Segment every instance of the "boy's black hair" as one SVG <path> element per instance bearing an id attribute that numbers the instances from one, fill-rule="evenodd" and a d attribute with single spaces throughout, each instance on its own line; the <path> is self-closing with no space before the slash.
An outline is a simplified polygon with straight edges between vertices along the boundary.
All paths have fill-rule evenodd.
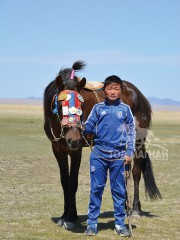
<path id="1" fill-rule="evenodd" d="M 107 86 L 112 83 L 116 83 L 120 84 L 120 86 L 122 91 L 123 86 L 122 81 L 118 76 L 114 75 L 107 77 L 104 82 L 103 91 L 106 87 Z"/>

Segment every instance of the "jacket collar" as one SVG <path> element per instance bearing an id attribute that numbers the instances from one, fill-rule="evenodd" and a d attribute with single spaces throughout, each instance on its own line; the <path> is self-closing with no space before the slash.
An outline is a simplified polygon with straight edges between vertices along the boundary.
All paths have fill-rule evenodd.
<path id="1" fill-rule="evenodd" d="M 106 97 L 104 101 L 105 103 L 105 105 L 109 105 L 116 106 L 120 104 L 122 102 L 120 101 L 122 100 L 118 99 L 112 103 L 113 102 L 109 102 L 109 101 Z"/>

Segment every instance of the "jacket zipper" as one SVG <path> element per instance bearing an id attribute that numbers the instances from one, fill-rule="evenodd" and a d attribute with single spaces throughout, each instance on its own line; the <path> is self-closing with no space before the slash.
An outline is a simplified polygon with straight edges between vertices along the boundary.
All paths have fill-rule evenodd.
<path id="1" fill-rule="evenodd" d="M 111 114 L 110 119 L 111 120 L 110 123 L 113 124 L 112 121 L 112 114 L 113 110 L 112 112 L 113 106 L 110 106 L 111 111 L 110 114 Z M 111 130 L 111 140 L 112 138 L 113 130 L 112 132 Z"/>

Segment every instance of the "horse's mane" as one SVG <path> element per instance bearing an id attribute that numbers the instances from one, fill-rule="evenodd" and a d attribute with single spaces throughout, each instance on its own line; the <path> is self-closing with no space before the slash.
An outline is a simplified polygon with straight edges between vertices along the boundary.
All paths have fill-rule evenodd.
<path id="1" fill-rule="evenodd" d="M 131 83 L 127 81 L 123 80 L 124 84 L 125 83 L 133 89 L 136 93 L 136 101 L 134 101 L 134 115 L 136 115 L 136 113 L 142 113 L 143 115 L 141 116 L 143 120 L 143 118 L 143 117 L 147 119 L 145 119 L 144 120 L 146 120 L 147 124 L 147 128 L 150 128 L 151 124 L 151 119 L 152 109 L 150 104 L 148 100 L 136 86 Z"/>
<path id="2" fill-rule="evenodd" d="M 49 83 L 49 85 L 45 88 L 44 95 L 43 105 L 44 107 L 44 118 L 48 117 L 52 113 L 51 108 L 51 106 L 54 95 L 58 93 L 58 90 L 56 86 L 56 82 L 54 79 L 53 81 Z"/>

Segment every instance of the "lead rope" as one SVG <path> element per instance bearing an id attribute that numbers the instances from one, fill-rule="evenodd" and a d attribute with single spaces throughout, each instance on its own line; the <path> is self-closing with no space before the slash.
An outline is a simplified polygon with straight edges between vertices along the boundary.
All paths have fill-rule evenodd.
<path id="1" fill-rule="evenodd" d="M 130 179 L 131 164 L 125 164 L 124 166 L 125 180 L 125 184 L 127 196 L 127 202 L 126 200 L 127 206 L 127 217 L 128 221 L 129 231 L 132 237 L 133 235 L 131 220 L 131 205 L 130 190 L 130 181 L 131 177 Z"/>
<path id="2" fill-rule="evenodd" d="M 112 162 L 110 161 L 114 161 L 119 160 L 124 161 L 124 157 L 123 159 L 116 159 L 110 160 L 105 158 L 100 155 L 95 151 L 94 150 L 92 146 L 90 145 L 88 141 L 83 134 L 83 131 L 81 134 L 83 139 L 84 139 L 87 145 L 88 145 L 92 152 L 93 152 L 99 157 L 104 160 Z M 124 125 L 123 127 L 122 136 L 125 130 Z M 121 137 L 120 145 L 121 147 L 122 139 Z"/>
<path id="3" fill-rule="evenodd" d="M 124 157 L 123 159 L 116 159 L 110 160 L 103 157 L 95 151 L 91 145 L 90 145 L 88 141 L 83 134 L 82 132 L 82 137 L 85 141 L 88 146 L 91 150 L 93 152 L 99 157 L 102 159 L 110 162 L 119 160 L 124 161 Z"/>

